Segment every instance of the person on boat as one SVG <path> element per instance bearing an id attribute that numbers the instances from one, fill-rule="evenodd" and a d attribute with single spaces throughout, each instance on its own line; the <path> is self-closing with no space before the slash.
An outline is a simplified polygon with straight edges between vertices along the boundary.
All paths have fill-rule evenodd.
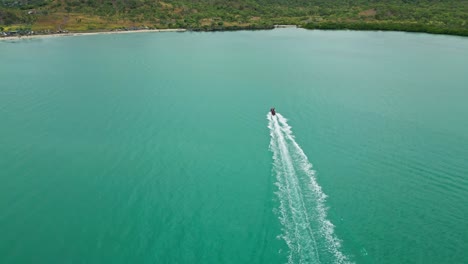
<path id="1" fill-rule="evenodd" d="M 275 108 L 271 108 L 270 111 L 273 117 L 276 113 L 275 112 Z"/>

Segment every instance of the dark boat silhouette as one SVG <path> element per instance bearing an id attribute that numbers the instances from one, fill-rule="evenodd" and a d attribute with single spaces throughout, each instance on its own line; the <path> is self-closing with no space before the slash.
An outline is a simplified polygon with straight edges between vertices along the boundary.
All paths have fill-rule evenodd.
<path id="1" fill-rule="evenodd" d="M 275 108 L 271 108 L 270 111 L 273 117 L 274 115 L 275 117 L 276 111 L 275 113 Z"/>

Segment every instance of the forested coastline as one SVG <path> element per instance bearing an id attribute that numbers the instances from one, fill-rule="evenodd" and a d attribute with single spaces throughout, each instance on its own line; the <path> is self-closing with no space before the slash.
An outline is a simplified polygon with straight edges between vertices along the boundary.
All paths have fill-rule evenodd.
<path id="1" fill-rule="evenodd" d="M 163 1 L 145 0 L 0 0 L 0 32 L 16 31 L 31 34 L 44 34 L 58 32 L 85 32 L 114 30 L 185 28 L 198 31 L 250 29 L 268 29 L 277 24 L 291 24 L 310 29 L 391 30 L 468 36 L 468 0 L 445 0 L 441 1 L 425 0 L 359 0 L 355 1 L 337 0 L 220 0 L 167 0 Z"/>

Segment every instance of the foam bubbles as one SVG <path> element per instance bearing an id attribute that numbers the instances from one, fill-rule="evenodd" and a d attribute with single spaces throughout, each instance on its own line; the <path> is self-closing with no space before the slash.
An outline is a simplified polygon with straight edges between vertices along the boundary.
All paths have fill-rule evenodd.
<path id="1" fill-rule="evenodd" d="M 284 117 L 278 113 L 273 117 L 269 112 L 268 116 L 271 139 L 269 148 L 273 153 L 273 171 L 277 180 L 276 184 L 277 188 L 276 194 L 279 199 L 279 219 L 282 225 L 282 233 L 281 237 L 286 243 L 289 249 L 288 263 L 349 263 L 348 258 L 341 251 L 341 241 L 334 235 L 334 225 L 327 219 L 325 202 L 326 197 L 316 180 L 315 173 L 307 157 L 295 139 L 291 129 Z"/>

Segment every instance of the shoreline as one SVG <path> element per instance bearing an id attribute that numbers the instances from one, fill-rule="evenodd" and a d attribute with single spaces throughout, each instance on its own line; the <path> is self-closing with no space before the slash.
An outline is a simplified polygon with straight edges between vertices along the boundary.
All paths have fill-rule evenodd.
<path id="1" fill-rule="evenodd" d="M 143 29 L 141 30 L 116 31 L 109 31 L 87 32 L 66 33 L 48 34 L 29 35 L 21 36 L 14 36 L 0 37 L 0 41 L 5 40 L 5 41 L 10 40 L 34 39 L 40 38 L 59 37 L 69 37 L 80 36 L 99 35 L 118 34 L 141 33 L 145 33 L 168 32 L 184 32 L 188 29 Z"/>
<path id="2" fill-rule="evenodd" d="M 202 29 L 199 28 L 195 29 L 175 28 L 169 29 L 153 29 L 119 30 L 108 30 L 89 32 L 80 32 L 58 33 L 47 34 L 27 35 L 10 36 L 4 37 L 0 36 L 0 41 L 9 41 L 33 39 L 61 37 L 87 36 L 94 35 L 122 34 L 139 33 L 148 33 L 171 32 L 206 32 L 227 31 L 248 30 L 246 31 L 265 30 L 291 28 L 302 29 L 314 31 L 314 30 L 331 31 L 337 30 L 354 31 L 372 31 L 395 32 L 418 33 L 437 35 L 455 36 L 462 37 L 468 37 L 468 34 L 456 34 L 444 32 L 433 32 L 425 30 L 391 29 L 393 28 L 364 28 L 342 27 L 311 27 L 307 25 L 303 26 L 297 25 L 275 25 L 271 27 L 261 27 L 257 28 L 247 27 L 220 28 Z"/>

